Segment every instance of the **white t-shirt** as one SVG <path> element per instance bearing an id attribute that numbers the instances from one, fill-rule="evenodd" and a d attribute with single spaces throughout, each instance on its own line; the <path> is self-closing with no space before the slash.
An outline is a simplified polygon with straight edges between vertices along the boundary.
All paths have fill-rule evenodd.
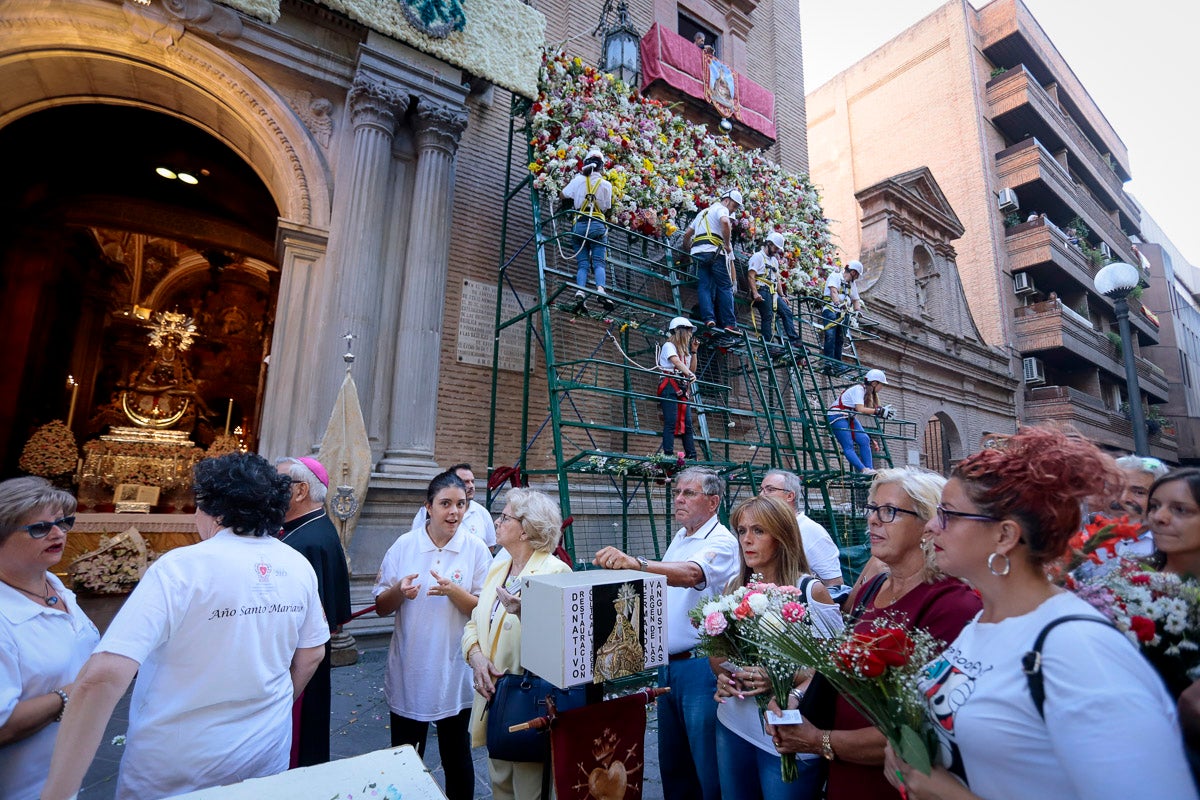
<path id="1" fill-rule="evenodd" d="M 769 754 L 778 757 L 778 752 L 771 737 L 766 734 L 762 722 L 762 715 L 755 697 L 738 698 L 728 697 L 725 702 L 717 705 L 717 719 L 725 727 L 747 742 Z M 816 581 L 809 584 L 806 606 L 813 622 L 813 628 L 819 638 L 830 638 L 837 635 L 844 627 L 844 620 L 839 605 L 817 602 L 810 596 Z M 799 754 L 799 759 L 814 760 L 821 758 L 819 754 Z"/>
<path id="2" fill-rule="evenodd" d="M 495 547 L 496 542 L 494 521 L 492 516 L 484 506 L 472 499 L 460 523 L 460 529 L 465 529 L 470 533 L 482 539 L 489 548 Z M 426 522 L 428 518 L 426 508 L 422 505 L 412 520 L 412 529 L 424 528 Z"/>
<path id="3" fill-rule="evenodd" d="M 845 280 L 843 274 L 835 269 L 828 276 L 825 283 L 823 294 L 824 298 L 831 298 L 830 288 L 837 288 L 844 298 L 847 294 L 851 301 L 859 301 L 860 297 L 856 281 L 850 283 L 848 288 L 845 288 Z"/>
<path id="4" fill-rule="evenodd" d="M 1126 637 L 1114 630 L 1090 621 L 1068 621 L 1052 629 L 1042 647 L 1042 670 L 1045 690 L 1044 721 L 1036 711 L 1020 661 L 1049 621 L 1067 615 L 1102 616 L 1082 599 L 1066 592 L 1054 595 L 1030 613 L 993 623 L 970 622 L 940 659 L 928 665 L 919 685 L 929 704 L 929 714 L 941 742 L 941 762 L 967 780 L 972 791 L 987 800 L 1025 800 L 1036 797 L 1088 800 L 1128 798 L 1193 798 L 1197 796 L 1185 759 L 1174 705 L 1158 675 Z"/>
<path id="5" fill-rule="evenodd" d="M 660 347 L 657 363 L 658 368 L 667 374 L 672 374 L 678 371 L 675 365 L 671 362 L 670 358 L 674 356 L 678 357 L 686 366 L 689 359 L 689 355 L 682 355 L 674 342 L 668 340 Z"/>
<path id="6" fill-rule="evenodd" d="M 856 384 L 847 388 L 840 394 L 837 402 L 827 410 L 828 415 L 854 417 L 856 405 L 865 405 L 866 386 L 862 384 Z"/>
<path id="7" fill-rule="evenodd" d="M 771 292 L 776 292 L 779 278 L 778 258 L 774 256 L 767 256 L 764 250 L 760 249 L 751 256 L 748 263 L 748 270 L 756 272 L 756 282 L 765 283 Z"/>
<path id="8" fill-rule="evenodd" d="M 686 529 L 681 528 L 675 535 L 662 560 L 666 562 L 692 561 L 704 571 L 705 583 L 697 588 L 667 586 L 666 590 L 667 642 L 669 654 L 678 654 L 692 649 L 699 643 L 699 633 L 690 621 L 689 612 L 702 602 L 719 595 L 735 576 L 740 568 L 740 549 L 736 539 L 715 515 L 690 536 L 686 535 Z"/>
<path id="9" fill-rule="evenodd" d="M 96 650 L 128 657 L 141 664 L 130 703 L 128 737 L 118 779 L 117 798 L 132 800 L 168 796 L 282 772 L 288 768 L 291 741 L 293 690 L 290 668 L 296 650 L 322 645 L 330 638 L 312 566 L 300 553 L 273 537 L 239 536 L 224 528 L 207 541 L 169 551 L 153 563 L 109 627 Z"/>
<path id="10" fill-rule="evenodd" d="M 722 238 L 722 231 L 721 220 L 730 216 L 728 211 L 723 202 L 717 202 L 696 216 L 690 226 L 694 233 L 694 237 L 710 233 L 718 238 Z M 690 254 L 716 252 L 718 248 L 713 244 L 706 242 L 693 243 L 690 249 Z M 707 219 L 707 229 L 704 223 Z"/>
<path id="11" fill-rule="evenodd" d="M 51 586 L 67 609 L 67 613 L 42 606 L 7 585 L 0 583 L 0 725 L 7 723 L 19 701 L 47 694 L 72 683 L 99 640 L 99 632 L 79 607 L 74 594 L 53 574 L 46 573 Z M 47 777 L 58 725 L 52 722 L 33 735 L 0 747 L 0 797 L 9 800 L 37 800 Z"/>
<path id="12" fill-rule="evenodd" d="M 590 177 L 591 191 L 595 198 L 596 205 L 601 212 L 607 211 L 611 206 L 611 200 L 612 190 L 611 183 L 598 174 L 594 173 L 588 177 L 578 172 L 563 190 L 563 196 L 572 200 L 575 210 L 581 210 L 588 192 L 588 178 Z"/>
<path id="13" fill-rule="evenodd" d="M 823 581 L 842 577 L 839 549 L 826 529 L 818 523 L 809 518 L 802 512 L 797 512 L 796 517 L 801 534 L 803 550 L 813 574 Z"/>
<path id="14" fill-rule="evenodd" d="M 423 527 L 401 535 L 385 554 L 373 592 L 376 597 L 414 572 L 420 589 L 415 600 L 404 599 L 396 612 L 384 686 L 390 709 L 397 715 L 420 721 L 436 721 L 455 715 L 472 704 L 472 672 L 462 657 L 461 643 L 468 616 L 457 609 L 448 597 L 428 595 L 428 589 L 436 583 L 430 572 L 435 572 L 478 596 L 483 586 L 492 558 L 482 540 L 465 531 L 461 525 L 444 548 L 437 548 Z"/>

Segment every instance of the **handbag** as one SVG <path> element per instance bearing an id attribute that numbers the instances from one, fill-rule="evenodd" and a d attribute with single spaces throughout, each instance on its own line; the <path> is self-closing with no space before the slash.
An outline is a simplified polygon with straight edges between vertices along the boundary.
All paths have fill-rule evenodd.
<path id="1" fill-rule="evenodd" d="M 558 712 L 579 708 L 586 704 L 585 686 L 560 689 L 525 669 L 523 674 L 505 674 L 497 680 L 494 694 L 490 702 L 486 727 L 486 744 L 490 758 L 515 762 L 545 762 L 548 755 L 548 739 L 539 731 L 532 729 L 511 733 L 508 728 L 548 714 L 547 697 L 552 698 Z"/>

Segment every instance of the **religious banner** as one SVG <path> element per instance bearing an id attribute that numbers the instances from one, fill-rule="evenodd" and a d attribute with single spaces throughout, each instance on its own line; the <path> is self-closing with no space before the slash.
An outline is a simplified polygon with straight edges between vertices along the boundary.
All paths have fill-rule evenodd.
<path id="1" fill-rule="evenodd" d="M 559 800 L 623 800 L 627 798 L 641 798 L 645 769 L 644 751 L 647 695 L 644 691 L 635 694 L 557 714 L 551 727 L 552 760 L 555 791 Z"/>
<path id="2" fill-rule="evenodd" d="M 738 101 L 736 81 L 731 68 L 716 58 L 706 50 L 703 54 L 705 65 L 704 74 L 706 75 L 705 90 L 705 99 L 725 118 L 734 116 L 738 109 Z"/>

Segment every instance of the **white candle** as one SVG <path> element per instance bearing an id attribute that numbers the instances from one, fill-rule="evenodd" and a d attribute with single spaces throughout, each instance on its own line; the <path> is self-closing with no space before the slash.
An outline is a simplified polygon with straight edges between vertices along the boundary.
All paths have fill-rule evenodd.
<path id="1" fill-rule="evenodd" d="M 66 425 L 69 429 L 72 425 L 76 405 L 78 388 L 78 384 L 70 374 L 68 377 L 68 385 L 71 390 L 71 394 Z"/>
<path id="2" fill-rule="evenodd" d="M 233 398 L 229 398 L 227 410 L 227 418 L 226 418 L 224 434 L 228 436 L 230 432 L 230 427 L 232 411 L 234 402 Z"/>

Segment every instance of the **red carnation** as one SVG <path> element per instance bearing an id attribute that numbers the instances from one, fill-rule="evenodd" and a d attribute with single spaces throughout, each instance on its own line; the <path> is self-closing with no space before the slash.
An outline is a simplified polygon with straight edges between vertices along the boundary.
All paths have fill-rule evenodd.
<path id="1" fill-rule="evenodd" d="M 1150 575 L 1143 572 L 1132 574 L 1129 578 L 1130 583 L 1137 585 L 1147 585 L 1151 583 Z"/>
<path id="2" fill-rule="evenodd" d="M 1152 619 L 1142 616 L 1132 616 L 1130 622 L 1131 629 L 1136 635 L 1139 642 L 1146 643 L 1152 641 L 1156 635 L 1156 624 Z"/>

